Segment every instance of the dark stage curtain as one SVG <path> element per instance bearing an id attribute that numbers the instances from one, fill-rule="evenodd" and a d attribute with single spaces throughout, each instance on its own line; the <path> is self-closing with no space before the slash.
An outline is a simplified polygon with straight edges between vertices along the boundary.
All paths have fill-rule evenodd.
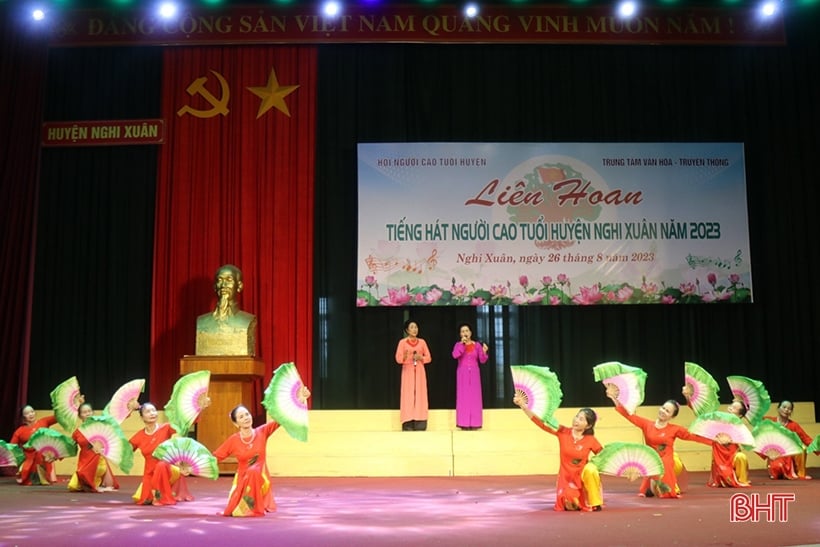
<path id="1" fill-rule="evenodd" d="M 820 297 L 811 282 L 819 267 L 814 210 L 818 199 L 816 164 L 820 122 L 820 51 L 815 14 L 804 14 L 788 19 L 789 47 L 450 45 L 337 45 L 321 47 L 317 179 L 317 345 L 314 384 L 315 404 L 324 408 L 398 408 L 399 374 L 393 356 L 405 317 L 415 317 L 434 357 L 427 369 L 431 408 L 454 408 L 455 363 L 450 354 L 462 319 L 476 324 L 476 335 L 491 346 L 491 358 L 482 375 L 485 407 L 511 407 L 512 391 L 509 364 L 548 364 L 562 379 L 565 406 L 610 405 L 593 379 L 592 366 L 615 359 L 648 371 L 646 404 L 659 404 L 669 397 L 680 398 L 684 360 L 700 363 L 721 382 L 724 403 L 731 399 L 724 376 L 735 373 L 763 380 L 774 399 L 815 400 L 820 387 L 816 362 L 820 349 Z M 357 218 L 368 211 L 357 211 L 356 143 L 410 141 L 437 142 L 647 142 L 728 141 L 745 143 L 755 303 L 748 305 L 651 305 L 577 307 L 441 308 L 355 308 Z M 554 278 L 561 270 L 544 270 Z"/>
<path id="2" fill-rule="evenodd" d="M 19 411 L 26 401 L 26 388 L 28 381 L 32 278 L 34 256 L 35 224 L 38 182 L 37 178 L 39 133 L 47 49 L 40 39 L 30 34 L 15 14 L 14 6 L 2 5 L 0 9 L 0 83 L 0 164 L 0 273 L 5 285 L 0 297 L 0 378 L 0 438 L 9 439 L 14 429 L 19 423 Z"/>
<path id="3" fill-rule="evenodd" d="M 194 353 L 196 317 L 214 309 L 213 275 L 220 264 L 236 264 L 243 272 L 244 289 L 239 298 L 241 308 L 258 316 L 258 354 L 265 362 L 268 374 L 281 363 L 294 361 L 306 385 L 311 385 L 313 302 L 314 151 L 316 98 L 316 49 L 311 47 L 187 47 L 166 49 L 164 59 L 163 97 L 168 139 L 162 150 L 158 180 L 151 332 L 151 394 L 163 402 L 170 395 L 173 382 L 179 377 L 179 358 Z M 185 107 L 208 112 L 214 107 L 199 94 L 190 95 L 185 91 L 196 78 L 207 77 L 206 89 L 217 100 L 225 97 L 218 75 L 223 78 L 230 94 L 225 113 L 210 117 L 177 113 Z M 264 88 L 273 69 L 280 86 L 298 86 L 289 94 L 280 96 L 280 106 L 262 110 L 263 100 L 248 88 Z"/>
<path id="4" fill-rule="evenodd" d="M 37 408 L 50 408 L 49 392 L 61 381 L 76 375 L 88 402 L 101 410 L 117 387 L 129 380 L 148 377 L 148 338 L 157 146 L 48 147 L 42 150 L 36 255 L 34 305 L 28 399 Z M 97 48 L 89 49 L 54 49 L 49 52 L 44 121 L 103 120 L 158 118 L 160 114 L 159 86 L 161 50 L 148 48 Z"/>

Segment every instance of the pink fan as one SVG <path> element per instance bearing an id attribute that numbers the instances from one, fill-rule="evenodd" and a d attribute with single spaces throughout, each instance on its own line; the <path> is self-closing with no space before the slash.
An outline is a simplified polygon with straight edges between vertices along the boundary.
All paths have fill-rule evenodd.
<path id="1" fill-rule="evenodd" d="M 47 428 L 40 428 L 31 436 L 29 440 L 24 446 L 24 448 L 33 449 L 40 453 L 46 461 L 54 461 L 69 457 L 75 456 L 77 452 L 77 446 L 74 440 L 53 429 Z"/>
<path id="2" fill-rule="evenodd" d="M 608 362 L 597 365 L 593 368 L 595 381 L 601 381 L 606 387 L 613 386 L 617 390 L 619 402 L 631 415 L 644 400 L 645 383 L 647 375 L 642 369 L 617 362 Z"/>
<path id="3" fill-rule="evenodd" d="M 86 400 L 80 391 L 80 387 L 76 376 L 72 376 L 58 385 L 50 394 L 53 410 L 58 422 L 63 429 L 70 434 L 76 429 L 78 418 L 78 412 L 79 406 Z"/>
<path id="4" fill-rule="evenodd" d="M 734 399 L 743 402 L 747 408 L 746 417 L 752 425 L 756 425 L 761 421 L 770 408 L 771 402 L 769 394 L 764 385 L 761 381 L 742 376 L 727 376 L 727 382 L 729 383 Z"/>
<path id="5" fill-rule="evenodd" d="M 714 440 L 720 433 L 728 436 L 732 443 L 739 444 L 751 447 L 755 446 L 755 440 L 751 432 L 743 423 L 741 419 L 731 413 L 719 411 L 708 412 L 697 417 L 689 427 L 689 431 L 706 438 Z"/>
<path id="6" fill-rule="evenodd" d="M 120 424 L 129 416 L 133 409 L 138 408 L 138 398 L 144 389 L 145 379 L 136 379 L 130 381 L 118 388 L 103 411 L 103 415 L 110 415 Z"/>
<path id="7" fill-rule="evenodd" d="M 698 364 L 691 362 L 685 362 L 684 373 L 684 381 L 685 385 L 684 392 L 687 398 L 689 404 L 696 416 L 717 410 L 719 406 L 719 401 L 718 397 L 719 387 L 717 383 L 711 375 Z"/>
<path id="8" fill-rule="evenodd" d="M 208 392 L 211 372 L 207 370 L 203 370 L 183 375 L 174 385 L 171 397 L 164 409 L 168 420 L 180 436 L 185 436 L 203 410 L 210 402 Z"/>
<path id="9" fill-rule="evenodd" d="M 17 467 L 24 461 L 25 456 L 23 451 L 18 444 L 12 444 L 2 440 L 0 440 L 0 467 L 12 466 Z"/>
<path id="10" fill-rule="evenodd" d="M 790 456 L 802 453 L 804 448 L 801 440 L 797 434 L 777 423 L 769 420 L 763 420 L 754 429 L 753 434 L 755 441 L 755 446 L 754 451 L 770 459 L 773 459 L 784 456 Z"/>

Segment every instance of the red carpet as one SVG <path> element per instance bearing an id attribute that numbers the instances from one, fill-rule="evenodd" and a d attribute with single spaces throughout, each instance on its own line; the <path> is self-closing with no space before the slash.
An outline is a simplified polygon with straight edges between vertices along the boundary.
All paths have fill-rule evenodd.
<path id="1" fill-rule="evenodd" d="M 630 546 L 683 545 L 782 546 L 816 544 L 820 541 L 820 470 L 812 469 L 818 481 L 770 481 L 764 471 L 752 471 L 752 489 L 713 489 L 705 486 L 706 473 L 689 474 L 689 491 L 679 500 L 648 499 L 637 496 L 637 484 L 618 478 L 604 477 L 605 508 L 601 513 L 553 512 L 555 476 L 422 478 L 273 478 L 278 511 L 263 518 L 243 519 L 216 516 L 223 508 L 230 485 L 229 477 L 213 481 L 192 477 L 189 484 L 196 501 L 161 507 L 143 507 L 130 504 L 130 496 L 139 481 L 133 477 L 120 478 L 121 491 L 101 494 L 79 494 L 66 491 L 64 482 L 48 487 L 20 487 L 9 477 L 0 477 L 0 545 L 39 546 L 223 546 L 240 547 L 261 545 L 294 546 L 486 546 L 585 545 Z M 768 494 L 794 494 L 786 515 L 757 512 L 761 522 L 730 522 L 730 496 L 738 493 L 746 495 L 747 506 L 757 498 L 766 503 Z"/>

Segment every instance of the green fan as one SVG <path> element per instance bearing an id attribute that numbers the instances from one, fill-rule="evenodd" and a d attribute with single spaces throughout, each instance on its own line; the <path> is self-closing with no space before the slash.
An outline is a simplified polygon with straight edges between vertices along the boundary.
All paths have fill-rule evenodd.
<path id="1" fill-rule="evenodd" d="M 716 411 L 701 414 L 693 421 L 689 428 L 690 432 L 712 440 L 719 434 L 725 434 L 730 438 L 732 443 L 743 445 L 750 448 L 755 446 L 755 440 L 750 430 L 748 429 L 740 418 L 728 412 Z"/>
<path id="2" fill-rule="evenodd" d="M 77 446 L 73 439 L 53 429 L 47 428 L 40 428 L 31 436 L 29 440 L 23 447 L 27 449 L 33 449 L 40 453 L 46 461 L 53 461 L 77 455 Z"/>
<path id="3" fill-rule="evenodd" d="M 718 410 L 720 405 L 718 397 L 719 389 L 719 385 L 709 373 L 698 364 L 691 362 L 685 362 L 684 379 L 685 386 L 692 392 L 688 397 L 688 402 L 694 413 L 697 415 Z"/>
<path id="4" fill-rule="evenodd" d="M 184 473 L 216 480 L 219 476 L 219 471 L 217 461 L 204 445 L 189 437 L 175 437 L 161 443 L 154 451 L 152 455 L 158 459 L 179 467 Z"/>
<path id="5" fill-rule="evenodd" d="M 763 383 L 757 380 L 742 376 L 727 376 L 727 382 L 729 383 L 734 399 L 743 402 L 747 408 L 747 412 L 746 417 L 752 425 L 757 425 L 763 418 L 770 408 L 771 402 L 770 396 Z"/>
<path id="6" fill-rule="evenodd" d="M 64 381 L 51 391 L 50 395 L 55 416 L 61 427 L 69 434 L 73 433 L 77 426 L 78 422 L 78 411 L 79 407 L 84 401 L 84 397 L 81 393 L 79 384 L 76 375 Z"/>
<path id="7" fill-rule="evenodd" d="M 113 416 L 89 416 L 78 428 L 94 450 L 121 469 L 125 473 L 129 473 L 133 465 L 133 450 L 118 422 Z"/>
<path id="8" fill-rule="evenodd" d="M 304 385 L 293 362 L 280 365 L 274 372 L 270 383 L 265 390 L 262 405 L 275 421 L 281 424 L 292 438 L 303 442 L 307 441 L 308 425 L 308 411 L 307 402 L 300 397 L 300 390 Z"/>
<path id="9" fill-rule="evenodd" d="M 177 433 L 181 436 L 185 436 L 196 421 L 200 413 L 207 405 L 210 376 L 210 371 L 204 370 L 183 375 L 174 385 L 171 397 L 164 409 L 168 420 Z"/>
<path id="10" fill-rule="evenodd" d="M 6 442 L 7 441 L 0 440 L 0 467 L 12 466 L 17 467 L 24 461 L 25 457 L 24 451 L 22 449 L 19 445 Z"/>
<path id="11" fill-rule="evenodd" d="M 796 455 L 803 452 L 803 443 L 798 435 L 780 424 L 770 420 L 763 420 L 754 428 L 753 433 L 755 444 L 754 452 L 771 459 L 775 459 L 779 457 Z"/>
<path id="12" fill-rule="evenodd" d="M 512 365 L 510 369 L 513 381 L 514 390 L 516 395 L 524 398 L 528 409 L 535 415 L 551 427 L 556 430 L 559 425 L 554 416 L 555 410 L 559 408 L 563 397 L 561 386 L 557 375 L 546 366 L 528 365 Z"/>
<path id="13" fill-rule="evenodd" d="M 138 398 L 144 389 L 145 379 L 135 379 L 126 383 L 116 390 L 110 401 L 103 410 L 103 414 L 111 416 L 120 424 L 129 416 L 132 411 L 129 405 L 134 406 L 138 406 Z"/>
<path id="14" fill-rule="evenodd" d="M 613 361 L 600 364 L 593 367 L 595 381 L 599 381 L 606 385 L 611 384 L 617 387 L 619 393 L 618 400 L 623 407 L 632 415 L 644 400 L 644 393 L 647 374 L 640 368 Z"/>
<path id="15" fill-rule="evenodd" d="M 806 450 L 808 452 L 815 452 L 820 451 L 820 435 L 819 433 L 807 447 Z"/>
<path id="16" fill-rule="evenodd" d="M 663 464 L 661 458 L 655 450 L 644 444 L 638 443 L 614 442 L 607 445 L 597 454 L 588 460 L 597 467 L 601 473 L 616 476 L 625 477 L 632 481 L 639 477 L 647 477 L 663 475 Z"/>

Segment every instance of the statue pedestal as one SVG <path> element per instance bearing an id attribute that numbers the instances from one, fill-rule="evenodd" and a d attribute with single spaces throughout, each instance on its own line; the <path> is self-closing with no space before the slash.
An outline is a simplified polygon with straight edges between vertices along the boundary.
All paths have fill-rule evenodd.
<path id="1" fill-rule="evenodd" d="M 198 441 L 212 451 L 237 430 L 229 417 L 231 409 L 240 404 L 250 407 L 254 401 L 255 381 L 264 379 L 265 371 L 265 363 L 252 356 L 184 356 L 180 361 L 180 375 L 209 369 L 211 373 L 209 391 L 211 405 L 203 411 L 196 425 L 196 436 Z M 220 473 L 233 474 L 238 466 L 233 458 L 228 458 L 219 464 Z"/>

